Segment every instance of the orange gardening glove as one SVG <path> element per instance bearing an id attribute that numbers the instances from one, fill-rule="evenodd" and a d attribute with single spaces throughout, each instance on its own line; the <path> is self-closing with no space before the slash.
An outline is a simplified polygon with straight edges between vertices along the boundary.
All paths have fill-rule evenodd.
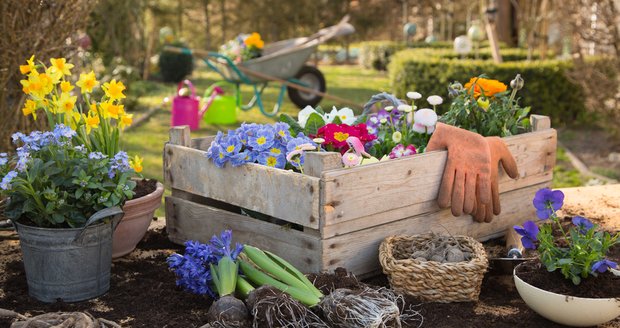
<path id="1" fill-rule="evenodd" d="M 480 205 L 476 204 L 475 208 L 471 214 L 477 222 L 491 222 L 493 218 L 493 215 L 499 215 L 501 211 L 498 186 L 498 177 L 499 165 L 501 164 L 507 174 L 510 178 L 515 179 L 519 176 L 517 165 L 514 158 L 501 138 L 497 137 L 485 137 L 486 140 L 489 146 L 491 155 L 491 180 L 492 202 L 492 206 L 486 205 Z"/>
<path id="2" fill-rule="evenodd" d="M 427 146 L 426 151 L 442 150 L 447 149 L 448 155 L 437 199 L 439 207 L 446 209 L 450 203 L 453 216 L 460 216 L 464 213 L 471 214 L 477 204 L 487 206 L 491 206 L 491 158 L 489 146 L 485 138 L 476 133 L 441 123 L 437 123 L 436 128 Z"/>

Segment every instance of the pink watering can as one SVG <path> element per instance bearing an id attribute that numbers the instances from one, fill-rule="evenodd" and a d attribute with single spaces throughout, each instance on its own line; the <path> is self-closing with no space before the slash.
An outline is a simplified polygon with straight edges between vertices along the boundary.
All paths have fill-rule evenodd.
<path id="1" fill-rule="evenodd" d="M 177 89 L 177 93 L 172 102 L 172 108 L 171 125 L 174 126 L 188 125 L 192 131 L 199 128 L 199 122 L 217 95 L 223 94 L 223 90 L 219 87 L 214 87 L 208 102 L 200 109 L 200 98 L 196 96 L 196 90 L 192 83 L 188 80 L 180 82 Z M 184 85 L 188 85 L 192 93 L 188 96 L 182 95 L 179 93 Z"/>

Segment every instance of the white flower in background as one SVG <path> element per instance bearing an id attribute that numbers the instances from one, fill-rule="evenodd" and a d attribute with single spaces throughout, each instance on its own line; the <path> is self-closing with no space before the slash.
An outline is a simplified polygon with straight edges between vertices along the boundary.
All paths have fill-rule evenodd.
<path id="1" fill-rule="evenodd" d="M 406 95 L 409 99 L 418 100 L 416 99 L 421 99 L 422 95 L 420 93 L 411 91 L 409 93 L 408 91 Z"/>
<path id="2" fill-rule="evenodd" d="M 371 123 L 375 124 L 379 123 L 379 119 L 375 116 L 371 117 L 369 118 L 371 119 L 369 119 Z"/>
<path id="3" fill-rule="evenodd" d="M 414 124 L 411 129 L 412 129 L 412 131 L 419 133 L 426 133 L 426 131 L 427 127 L 419 123 L 414 123 Z"/>
<path id="4" fill-rule="evenodd" d="M 427 98 L 428 103 L 434 106 L 439 105 L 443 103 L 443 98 L 437 95 L 432 95 Z"/>
<path id="5" fill-rule="evenodd" d="M 321 144 L 325 142 L 325 139 L 323 138 L 314 138 L 313 141 L 314 142 L 318 144 Z"/>
<path id="6" fill-rule="evenodd" d="M 381 120 L 380 118 L 380 123 L 382 124 L 386 124 L 387 123 L 387 119 L 386 118 L 382 118 Z"/>
<path id="7" fill-rule="evenodd" d="M 298 113 L 298 122 L 301 127 L 304 128 L 308 120 L 308 119 L 312 113 L 316 113 L 318 114 L 315 109 L 310 106 L 306 106 L 305 108 Z"/>
<path id="8" fill-rule="evenodd" d="M 392 138 L 393 142 L 398 143 L 402 140 L 402 133 L 400 131 L 396 131 L 392 134 Z"/>
<path id="9" fill-rule="evenodd" d="M 403 104 L 402 104 L 398 106 L 398 111 L 404 112 L 407 113 L 411 112 L 413 109 L 413 107 L 409 105 Z"/>
<path id="10" fill-rule="evenodd" d="M 351 125 L 355 122 L 356 118 L 354 113 L 352 109 L 345 107 L 339 110 L 337 110 L 335 105 L 330 113 L 326 113 L 324 117 L 326 123 L 332 123 L 335 118 L 339 117 L 340 121 L 345 124 Z"/>
<path id="11" fill-rule="evenodd" d="M 436 112 L 431 109 L 425 108 L 419 110 L 414 113 L 414 120 L 415 124 L 419 124 L 423 125 L 427 127 L 434 127 L 437 122 L 438 117 L 437 116 Z"/>
<path id="12" fill-rule="evenodd" d="M 384 109 L 388 112 L 392 111 L 394 108 L 394 106 L 386 106 Z"/>

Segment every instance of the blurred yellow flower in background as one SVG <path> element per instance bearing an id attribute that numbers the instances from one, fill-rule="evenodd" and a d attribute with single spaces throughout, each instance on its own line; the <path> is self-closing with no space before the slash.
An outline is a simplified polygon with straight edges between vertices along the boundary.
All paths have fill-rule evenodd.
<path id="1" fill-rule="evenodd" d="M 53 67 L 59 71 L 62 75 L 66 75 L 70 76 L 71 75 L 70 68 L 71 70 L 74 66 L 73 64 L 67 63 L 65 58 L 51 58 L 50 61 Z"/>
<path id="2" fill-rule="evenodd" d="M 36 69 L 34 62 L 34 55 L 32 55 L 27 61 L 27 65 L 20 65 L 20 70 L 21 74 L 25 75 L 32 71 Z"/>
<path id="3" fill-rule="evenodd" d="M 507 86 L 503 83 L 497 80 L 486 79 L 484 78 L 472 77 L 469 82 L 464 85 L 465 90 L 470 90 L 473 85 L 474 87 L 474 98 L 478 98 L 483 92 L 486 97 L 493 97 L 497 93 L 503 92 L 507 90 Z"/>
<path id="4" fill-rule="evenodd" d="M 254 31 L 251 35 L 244 40 L 245 45 L 249 47 L 255 47 L 258 49 L 262 49 L 264 46 L 264 42 L 261 38 L 260 34 Z"/>
<path id="5" fill-rule="evenodd" d="M 121 81 L 118 82 L 114 79 L 111 81 L 103 84 L 102 88 L 104 91 L 107 97 L 108 97 L 113 101 L 122 99 L 127 97 L 123 94 L 123 92 L 126 88 L 124 85 Z"/>
<path id="6" fill-rule="evenodd" d="M 135 155 L 133 159 L 130 160 L 130 165 L 135 172 L 138 173 L 142 172 L 143 171 L 143 167 L 142 165 L 143 159 L 137 155 Z"/>
<path id="7" fill-rule="evenodd" d="M 92 92 L 93 88 L 97 86 L 99 83 L 96 79 L 94 71 L 91 70 L 88 74 L 81 73 L 78 82 L 75 84 L 80 88 L 82 93 L 88 92 L 88 93 Z"/>
<path id="8" fill-rule="evenodd" d="M 32 115 L 35 120 L 37 119 L 36 112 L 36 102 L 30 99 L 27 99 L 22 110 L 24 116 Z"/>

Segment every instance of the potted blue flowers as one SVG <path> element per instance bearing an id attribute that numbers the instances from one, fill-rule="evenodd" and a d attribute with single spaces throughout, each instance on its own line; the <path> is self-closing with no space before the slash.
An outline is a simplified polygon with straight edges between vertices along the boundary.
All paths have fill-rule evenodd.
<path id="1" fill-rule="evenodd" d="M 609 271 L 617 267 L 617 263 L 607 258 L 606 254 L 610 248 L 620 242 L 620 233 L 612 234 L 597 230 L 597 225 L 585 218 L 576 215 L 566 228 L 557 212 L 563 205 L 564 195 L 561 191 L 547 189 L 538 190 L 533 201 L 540 224 L 530 221 L 525 222 L 522 226 L 514 226 L 516 232 L 522 236 L 523 247 L 538 251 L 539 260 L 524 263 L 516 267 L 514 271 L 515 284 L 520 295 L 528 306 L 544 317 L 555 322 L 571 326 L 594 326 L 611 320 L 620 315 L 620 278 Z"/>
<path id="2" fill-rule="evenodd" d="M 35 131 L 28 135 L 15 133 L 12 140 L 18 148 L 15 155 L 0 154 L 0 194 L 8 198 L 4 213 L 14 224 L 19 235 L 30 295 L 44 302 L 85 300 L 105 293 L 109 288 L 113 226 L 121 219 L 123 212 L 120 208 L 133 193 L 135 182 L 130 179 L 135 172 L 130 166 L 127 154 L 121 151 L 110 157 L 96 151 L 90 151 L 83 145 L 75 145 L 76 131 L 62 124 L 57 124 L 53 131 Z"/>

